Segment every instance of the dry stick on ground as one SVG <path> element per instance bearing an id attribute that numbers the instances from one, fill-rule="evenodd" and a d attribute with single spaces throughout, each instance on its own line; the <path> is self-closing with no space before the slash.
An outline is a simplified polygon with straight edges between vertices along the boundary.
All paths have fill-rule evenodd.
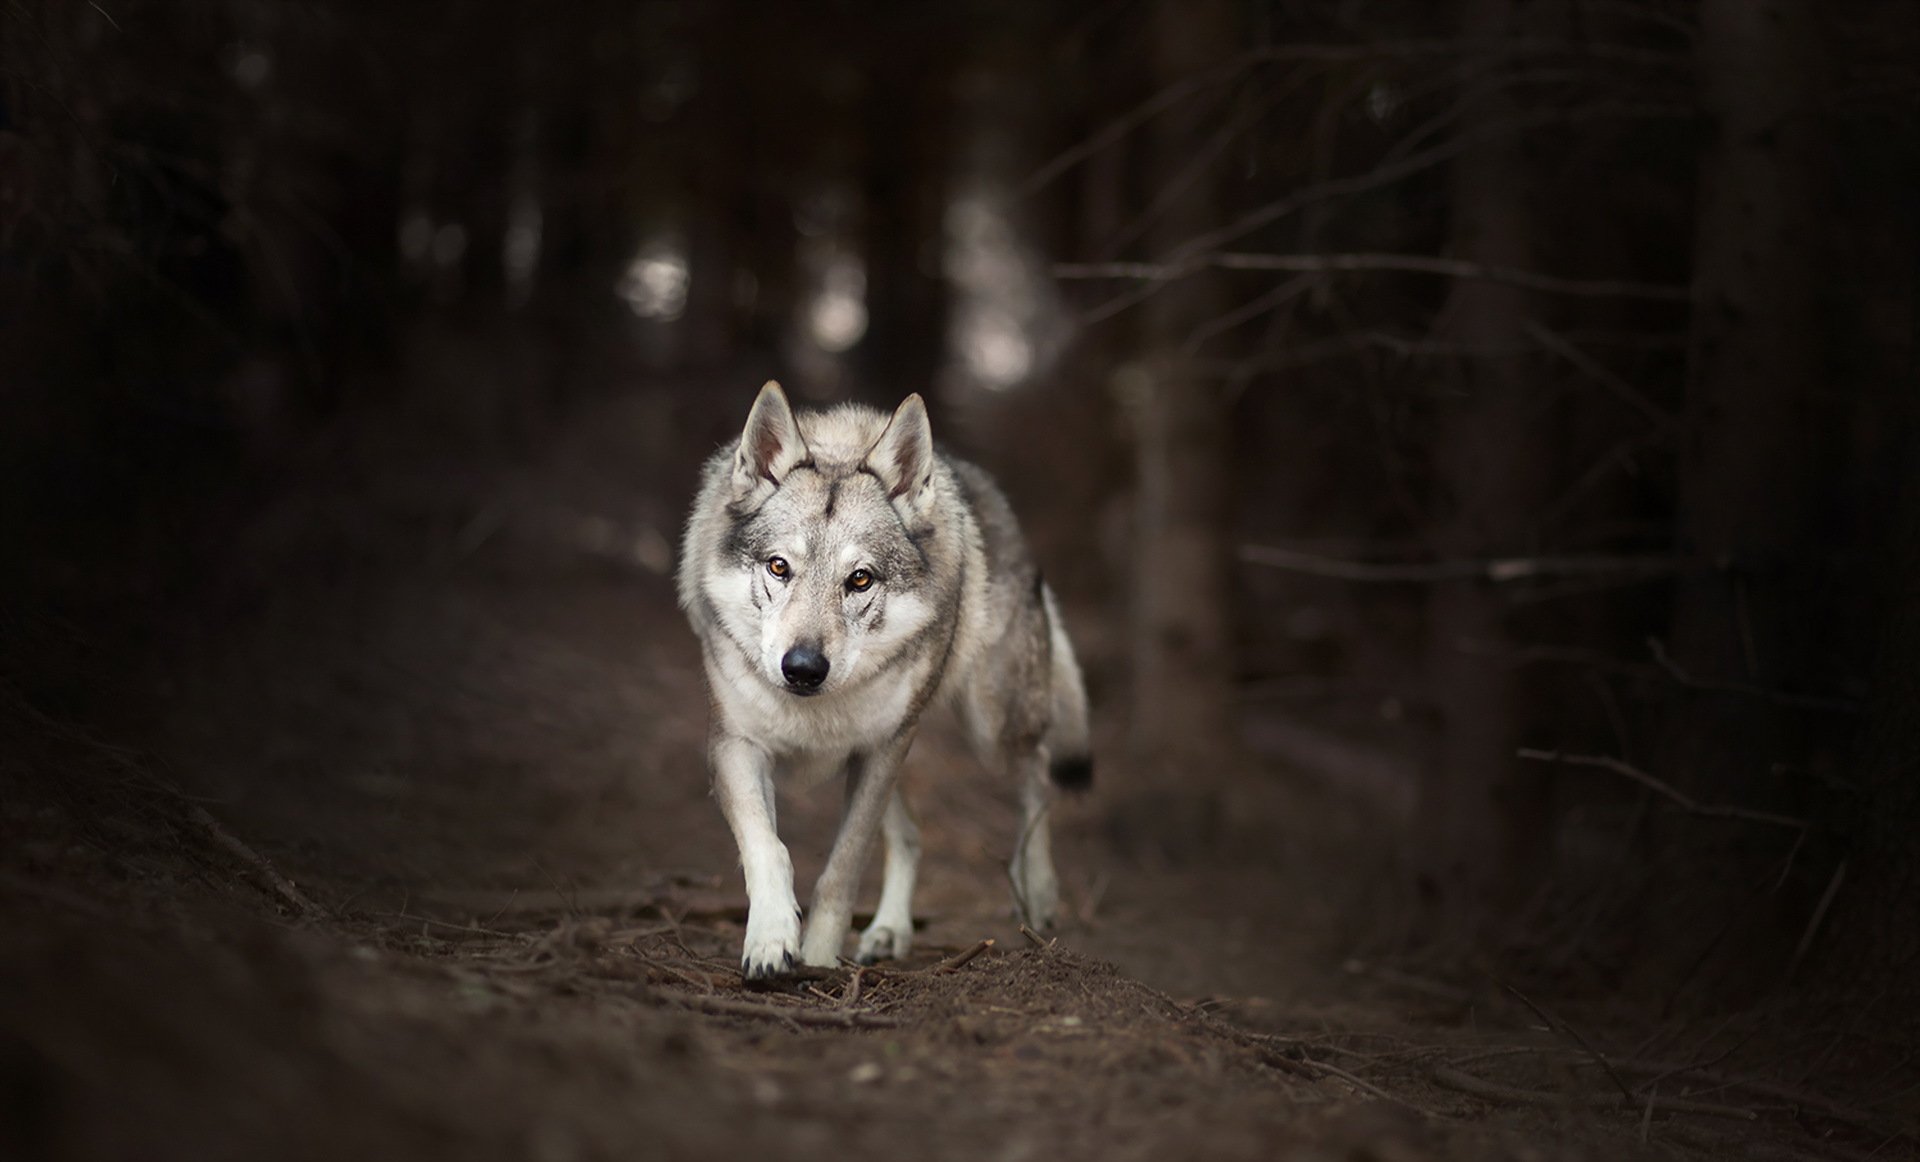
<path id="1" fill-rule="evenodd" d="M 1370 1095 L 1430 1118 L 1443 1118 L 1444 1115 L 1394 1094 L 1341 1068 L 1316 1059 L 1309 1059 L 1306 1063 L 1309 1067 L 1327 1076 L 1331 1076 Z"/>
<path id="2" fill-rule="evenodd" d="M 1729 805 L 1704 804 L 1662 780 L 1621 760 L 1607 756 L 1568 754 L 1559 751 L 1522 748 L 1515 753 L 1521 758 L 1565 765 L 1603 769 L 1633 781 L 1665 797 L 1689 813 L 1706 817 L 1742 820 L 1804 830 L 1810 827 L 1809 821 L 1769 812 Z"/>
<path id="3" fill-rule="evenodd" d="M 850 1008 L 859 998 L 864 978 L 867 971 L 867 966 L 857 964 L 852 970 L 849 982 L 838 1003 L 841 1008 Z"/>
<path id="4" fill-rule="evenodd" d="M 1644 1102 L 1663 1112 L 1685 1113 L 1747 1121 L 1757 1120 L 1758 1114 L 1751 1110 L 1730 1106 L 1651 1096 L 1645 1098 L 1612 1092 L 1561 1093 L 1524 1090 L 1495 1083 L 1443 1065 L 1434 1069 L 1431 1076 L 1436 1085 L 1485 1100 L 1513 1104 L 1546 1107 L 1638 1110 Z"/>
<path id="5" fill-rule="evenodd" d="M 1782 1082 L 1725 1073 L 1711 1068 L 1721 1057 L 1704 1062 L 1681 1063 L 1633 1058 L 1615 1058 L 1613 1064 L 1617 1070 L 1634 1075 L 1649 1075 L 1651 1084 L 1686 1075 L 1720 1090 L 1737 1090 L 1790 1105 L 1865 1130 L 1878 1132 L 1887 1129 L 1889 1118 L 1860 1108 L 1839 1103 L 1822 1094 Z M 1903 1135 L 1916 1136 L 1916 1128 L 1909 1125 L 1899 1130 Z M 1636 1094 L 1635 1105 L 1645 1098 Z M 1536 1046 L 1528 1051 L 1542 1052 Z M 1571 1053 L 1570 1049 L 1552 1051 Z M 1465 1059 L 1453 1063 L 1463 1065 Z"/>
<path id="6" fill-rule="evenodd" d="M 937 973 L 946 973 L 958 970 L 996 945 L 996 940 L 989 938 L 980 941 L 968 949 L 948 960 L 934 966 L 930 971 Z"/>
<path id="7" fill-rule="evenodd" d="M 1259 1050 L 1262 1063 L 1294 1076 L 1316 1081 L 1328 1077 L 1333 1077 L 1365 1093 L 1433 1119 L 1447 1120 L 1444 1114 L 1392 1093 L 1344 1069 L 1305 1055 L 1305 1043 L 1289 1038 L 1252 1032 L 1225 1022 L 1203 1020 L 1202 1026 L 1238 1044 Z M 1301 1056 L 1288 1056 L 1288 1049 Z"/>
<path id="8" fill-rule="evenodd" d="M 148 776 L 153 785 L 178 799 L 188 820 L 217 846 L 240 861 L 261 878 L 274 894 L 300 917 L 309 919 L 325 917 L 326 912 L 307 897 L 263 856 L 231 833 L 201 806 L 188 800 L 181 792 L 161 780 Z"/>
<path id="9" fill-rule="evenodd" d="M 715 996 L 695 995 L 688 996 L 672 995 L 671 1001 L 684 1007 L 711 1014 L 790 1022 L 794 1024 L 836 1028 L 896 1028 L 902 1023 L 897 1019 L 869 1012 L 781 1006 Z"/>
<path id="10" fill-rule="evenodd" d="M 1636 1098 L 1634 1092 L 1614 1069 L 1605 1056 L 1592 1046 L 1583 1035 L 1566 1022 L 1549 1013 L 1543 1008 L 1511 985 L 1504 985 L 1505 989 L 1547 1023 L 1550 1029 L 1571 1039 L 1594 1061 L 1600 1066 L 1626 1099 L 1630 1101 Z"/>
<path id="11" fill-rule="evenodd" d="M 205 839 L 239 861 L 262 880 L 267 888 L 302 919 L 324 918 L 329 914 L 303 893 L 267 859 L 237 837 L 207 811 L 177 787 L 155 774 L 137 751 L 104 742 L 44 713 L 7 689 L 6 705 L 23 713 L 37 725 L 64 740 L 94 751 L 128 773 L 130 783 L 174 802 L 187 823 L 200 832 Z"/>

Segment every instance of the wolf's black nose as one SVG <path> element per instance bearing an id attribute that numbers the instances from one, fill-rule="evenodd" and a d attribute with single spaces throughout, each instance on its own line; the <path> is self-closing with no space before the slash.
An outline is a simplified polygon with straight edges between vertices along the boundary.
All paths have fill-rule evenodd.
<path id="1" fill-rule="evenodd" d="M 820 650 L 807 646 L 795 646 L 783 656 L 781 664 L 782 672 L 790 685 L 810 689 L 817 688 L 824 682 L 829 672 L 830 664 L 828 659 Z"/>

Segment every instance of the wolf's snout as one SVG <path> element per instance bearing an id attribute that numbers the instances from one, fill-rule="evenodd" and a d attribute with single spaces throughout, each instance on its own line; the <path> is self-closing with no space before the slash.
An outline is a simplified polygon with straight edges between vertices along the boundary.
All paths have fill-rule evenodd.
<path id="1" fill-rule="evenodd" d="M 830 664 L 828 658 L 819 650 L 809 646 L 795 646 L 782 657 L 781 667 L 783 675 L 792 687 L 810 690 L 817 689 L 825 680 L 829 672 Z"/>

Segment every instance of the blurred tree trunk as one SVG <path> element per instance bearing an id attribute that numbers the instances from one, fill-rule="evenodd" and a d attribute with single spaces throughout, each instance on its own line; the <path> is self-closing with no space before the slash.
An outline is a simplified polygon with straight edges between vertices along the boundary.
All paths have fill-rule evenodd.
<path id="1" fill-rule="evenodd" d="M 1547 783 L 1540 771 L 1515 761 L 1522 710 L 1515 668 L 1487 655 L 1485 646 L 1507 638 L 1505 597 L 1485 581 L 1461 581 L 1437 585 L 1430 598 L 1427 670 L 1442 732 L 1424 774 L 1419 817 L 1425 830 L 1423 868 L 1449 908 L 1470 917 L 1520 900 L 1536 885 L 1550 839 Z M 1434 456 L 1439 510 L 1433 524 L 1433 551 L 1443 560 L 1528 552 L 1533 545 L 1550 459 L 1551 429 L 1543 423 L 1543 395 L 1526 353 L 1532 293 L 1488 281 L 1461 280 L 1452 289 L 1437 325 L 1447 340 L 1487 350 L 1454 363 L 1459 380 L 1437 406 Z M 1462 155 L 1450 171 L 1451 252 L 1465 261 L 1525 269 L 1535 267 L 1535 219 L 1530 202 L 1531 174 L 1518 142 L 1499 138 Z M 1458 10 L 1462 39 L 1489 44 L 1516 35 L 1516 0 L 1461 0 Z M 1514 100 L 1495 85 L 1468 110 L 1460 131 L 1470 136 L 1515 116 Z"/>
<path id="2" fill-rule="evenodd" d="M 861 350 L 865 385 L 876 399 L 894 400 L 908 391 L 926 392 L 944 355 L 944 281 L 937 258 L 945 196 L 951 184 L 946 162 L 951 157 L 952 68 L 937 44 L 914 53 L 886 51 L 874 67 L 864 105 L 867 305 L 869 325 Z"/>
<path id="3" fill-rule="evenodd" d="M 1791 578 L 1811 571 L 1793 559 L 1804 547 L 1814 483 L 1810 388 L 1817 375 L 1817 288 L 1822 280 L 1811 47 L 1817 38 L 1809 0 L 1708 0 L 1702 5 L 1697 67 L 1714 134 L 1701 163 L 1694 252 L 1695 305 L 1680 478 L 1679 551 L 1728 565 L 1724 570 L 1687 575 L 1677 589 L 1672 654 L 1685 669 L 1704 678 L 1779 686 L 1795 677 L 1794 635 L 1805 632 Z M 1667 766 L 1715 795 L 1752 796 L 1760 773 L 1784 754 L 1792 719 L 1724 701 L 1689 701 L 1670 733 Z"/>
<path id="4" fill-rule="evenodd" d="M 1228 418 L 1216 383 L 1198 377 L 1184 348 L 1195 329 L 1225 313 L 1229 306 L 1218 273 L 1202 272 L 1154 295 L 1144 309 L 1146 360 L 1128 403 L 1134 429 L 1137 502 L 1133 561 L 1131 746 L 1146 764 L 1190 763 L 1234 749 L 1233 662 L 1229 631 L 1232 550 L 1228 500 L 1230 445 Z M 1149 29 L 1155 87 L 1169 85 L 1216 67 L 1238 49 L 1238 5 L 1228 0 L 1158 0 Z M 1223 175 L 1217 166 L 1197 176 L 1169 200 L 1149 239 L 1151 252 L 1165 254 L 1224 221 Z M 1183 179 L 1197 146 L 1212 128 L 1205 107 L 1189 103 L 1157 118 L 1149 138 L 1149 187 L 1156 193 Z"/>
<path id="5" fill-rule="evenodd" d="M 1920 473 L 1906 481 L 1896 517 L 1890 524 L 1892 551 L 1883 583 L 1883 634 L 1868 725 L 1852 778 L 1861 791 L 1849 818 L 1842 819 L 1850 844 L 1831 925 L 1816 959 L 1820 990 L 1848 1008 L 1891 1002 L 1890 1008 L 1861 1016 L 1903 1022 L 1909 1032 L 1920 1019 L 1920 1008 L 1909 985 L 1914 967 L 1920 960 L 1920 848 L 1913 840 L 1920 831 Z M 1911 434 L 1920 417 L 1910 405 L 1905 418 Z M 1920 440 L 1909 435 L 1906 445 L 1920 456 Z"/>
<path id="6" fill-rule="evenodd" d="M 1900 436 L 1892 443 L 1892 462 L 1904 466 L 1891 515 L 1880 527 L 1882 543 L 1890 547 L 1881 564 L 1875 622 L 1880 632 L 1868 720 L 1850 777 L 1860 791 L 1841 820 L 1847 842 L 1845 876 L 1815 957 L 1815 987 L 1833 1001 L 1882 1026 L 1898 1022 L 1892 1032 L 1911 1038 L 1920 1028 L 1920 1006 L 1910 982 L 1920 958 L 1920 849 L 1913 838 L 1920 833 L 1920 466 L 1920 365 L 1914 364 L 1912 343 L 1920 337 L 1920 235 L 1914 232 L 1918 214 L 1908 224 L 1912 279 L 1907 285 L 1909 340 L 1906 391 L 1891 401 L 1879 418 Z M 1920 199 L 1909 196 L 1909 205 L 1920 210 Z"/>

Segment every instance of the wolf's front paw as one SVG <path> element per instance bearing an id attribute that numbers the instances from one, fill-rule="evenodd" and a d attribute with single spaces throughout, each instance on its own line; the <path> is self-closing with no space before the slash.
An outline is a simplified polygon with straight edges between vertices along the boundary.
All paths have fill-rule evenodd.
<path id="1" fill-rule="evenodd" d="M 884 925 L 877 920 L 860 935 L 855 956 L 860 964 L 872 964 L 882 960 L 903 958 L 910 950 L 912 941 L 912 928 L 910 922 L 905 925 Z"/>
<path id="2" fill-rule="evenodd" d="M 763 919 L 761 911 L 752 911 L 749 916 L 742 960 L 742 975 L 748 981 L 757 981 L 792 975 L 795 966 L 799 942 L 799 918 L 797 912 L 781 911 L 775 919 Z"/>

